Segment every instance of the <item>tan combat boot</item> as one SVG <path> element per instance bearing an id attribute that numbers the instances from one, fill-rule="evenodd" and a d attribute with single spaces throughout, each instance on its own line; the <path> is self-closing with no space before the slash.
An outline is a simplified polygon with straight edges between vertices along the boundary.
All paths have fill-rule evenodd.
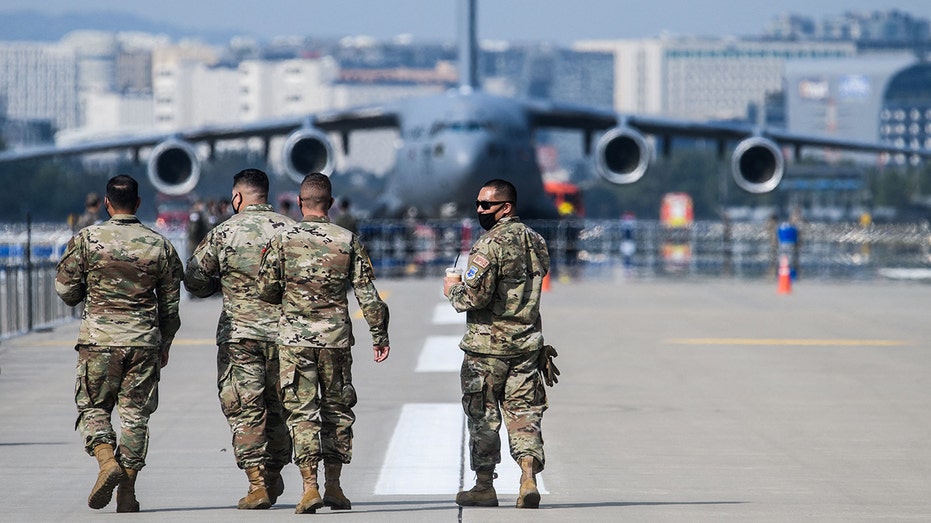
<path id="1" fill-rule="evenodd" d="M 342 464 L 341 462 L 325 462 L 324 468 L 325 476 L 325 493 L 323 499 L 324 504 L 334 510 L 351 510 L 351 502 L 344 494 L 340 485 L 340 479 Z"/>
<path id="2" fill-rule="evenodd" d="M 498 506 L 498 502 L 495 490 L 493 486 L 493 481 L 496 476 L 493 469 L 481 470 L 476 471 L 477 478 L 475 486 L 471 489 L 467 491 L 460 491 L 456 497 L 456 503 L 461 506 L 480 506 L 487 507 Z"/>
<path id="3" fill-rule="evenodd" d="M 135 496 L 135 482 L 138 474 L 138 470 L 129 469 L 125 469 L 123 478 L 119 483 L 116 496 L 117 504 L 117 513 L 140 512 L 140 506 Z"/>
<path id="4" fill-rule="evenodd" d="M 270 502 L 273 506 L 284 490 L 284 483 L 280 472 L 282 467 L 274 466 L 271 468 L 266 468 L 266 488 Z"/>
<path id="5" fill-rule="evenodd" d="M 270 509 L 271 503 L 265 484 L 265 474 L 264 467 L 258 466 L 245 469 L 250 485 L 246 496 L 240 499 L 238 505 L 238 509 Z"/>
<path id="6" fill-rule="evenodd" d="M 106 506 L 111 500 L 113 491 L 124 475 L 122 468 L 115 458 L 113 445 L 108 444 L 100 444 L 95 446 L 93 451 L 100 468 L 96 482 L 88 498 L 88 504 L 91 509 L 100 509 Z"/>
<path id="7" fill-rule="evenodd" d="M 516 506 L 518 508 L 539 508 L 540 496 L 537 486 L 534 470 L 534 458 L 531 456 L 522 456 L 519 461 L 521 472 L 519 494 Z"/>
<path id="8" fill-rule="evenodd" d="M 296 506 L 295 513 L 300 514 L 314 514 L 318 508 L 322 508 L 324 503 L 319 493 L 317 478 L 317 463 L 310 465 L 301 465 L 300 470 L 303 482 L 304 493 L 300 501 Z"/>

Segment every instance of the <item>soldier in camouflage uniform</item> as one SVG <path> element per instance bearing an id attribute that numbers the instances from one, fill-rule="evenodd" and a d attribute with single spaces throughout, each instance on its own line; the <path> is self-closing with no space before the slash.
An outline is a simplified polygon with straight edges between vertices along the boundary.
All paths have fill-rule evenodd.
<path id="1" fill-rule="evenodd" d="M 465 506 L 497 506 L 498 502 L 493 484 L 495 466 L 501 459 L 499 434 L 502 408 L 509 437 L 510 454 L 523 470 L 517 508 L 537 508 L 540 500 L 535 478 L 545 465 L 541 427 L 542 414 L 547 407 L 546 393 L 538 371 L 538 359 L 543 343 L 539 309 L 543 278 L 549 270 L 549 256 L 545 242 L 539 234 L 523 224 L 513 212 L 516 205 L 516 188 L 505 180 L 491 180 L 480 189 L 477 202 L 479 223 L 487 232 L 479 238 L 471 250 L 463 282 L 447 277 L 444 281 L 444 293 L 457 311 L 467 313 L 467 331 L 459 346 L 465 353 L 461 370 L 462 400 L 469 427 L 471 467 L 478 475 L 475 488 L 457 494 L 456 503 Z"/>
<path id="2" fill-rule="evenodd" d="M 90 508 L 101 509 L 110 502 L 113 490 L 118 485 L 117 512 L 138 512 L 139 505 L 135 497 L 135 481 L 138 471 L 144 467 L 149 438 L 148 419 L 157 407 L 160 369 L 168 363 L 170 346 L 180 325 L 179 305 L 182 264 L 172 244 L 164 237 L 140 223 L 135 214 L 140 202 L 137 182 L 129 176 L 119 175 L 108 181 L 104 204 L 111 217 L 108 221 L 82 229 L 70 240 L 57 269 L 56 290 L 63 301 L 70 306 L 85 302 L 77 344 L 78 357 L 75 396 L 78 412 L 76 427 L 80 429 L 87 452 L 97 458 L 101 470 L 88 500 Z M 114 406 L 118 411 L 122 427 L 118 450 L 114 456 L 117 439 L 110 420 Z"/>
<path id="3" fill-rule="evenodd" d="M 245 169 L 234 176 L 231 204 L 236 214 L 209 231 L 187 262 L 184 281 L 189 292 L 203 299 L 222 289 L 223 307 L 217 327 L 217 345 L 218 390 L 222 410 L 233 432 L 233 447 L 238 467 L 245 470 L 250 483 L 248 494 L 239 501 L 239 509 L 265 509 L 274 504 L 284 488 L 280 471 L 291 459 L 291 445 L 278 392 L 279 367 L 276 341 L 280 307 L 258 299 L 254 283 L 264 247 L 274 233 L 294 224 L 292 219 L 275 212 L 268 203 L 269 182 L 266 173 L 257 169 Z"/>
<path id="4" fill-rule="evenodd" d="M 333 202 L 330 181 L 324 174 L 314 173 L 305 177 L 300 188 L 300 205 L 304 217 L 300 223 L 275 235 L 266 248 L 257 280 L 259 297 L 273 303 L 281 303 L 282 312 L 278 328 L 281 394 L 294 446 L 294 461 L 299 466 L 304 484 L 304 494 L 296 509 L 296 513 L 313 513 L 325 504 L 335 510 L 350 510 L 351 504 L 342 491 L 339 481 L 342 465 L 350 462 L 356 393 L 351 380 L 351 347 L 354 343 L 346 293 L 352 289 L 371 331 L 375 362 L 383 362 L 389 355 L 388 309 L 373 285 L 374 273 L 372 265 L 356 235 L 330 222 L 327 213 Z M 318 462 L 323 460 L 325 473 L 325 493 L 321 500 L 317 482 Z"/>

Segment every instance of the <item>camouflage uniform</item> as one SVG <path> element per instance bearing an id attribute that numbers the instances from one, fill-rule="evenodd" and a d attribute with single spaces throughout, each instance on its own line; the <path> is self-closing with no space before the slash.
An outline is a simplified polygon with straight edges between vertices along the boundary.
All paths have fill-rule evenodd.
<path id="1" fill-rule="evenodd" d="M 278 334 L 282 399 L 288 418 L 288 425 L 294 440 L 295 462 L 298 466 L 313 465 L 324 459 L 349 464 L 351 457 L 352 425 L 355 419 L 352 409 L 357 400 L 351 377 L 351 347 L 354 343 L 347 294 L 351 286 L 369 327 L 374 345 L 388 345 L 388 308 L 378 295 L 373 282 L 375 272 L 358 237 L 349 231 L 329 222 L 329 218 L 308 216 L 297 225 L 275 235 L 267 246 L 257 280 L 260 298 L 283 305 Z"/>
<path id="2" fill-rule="evenodd" d="M 209 231 L 187 262 L 184 280 L 186 288 L 197 297 L 206 297 L 221 289 L 223 296 L 223 307 L 217 327 L 217 384 L 222 413 L 226 416 L 233 433 L 232 443 L 238 467 L 244 469 L 267 464 L 271 470 L 279 470 L 290 461 L 291 445 L 278 392 L 279 364 L 276 337 L 280 308 L 258 299 L 255 286 L 262 250 L 270 237 L 277 231 L 294 224 L 292 219 L 274 212 L 270 204 L 246 205 L 240 212 Z"/>
<path id="3" fill-rule="evenodd" d="M 113 406 L 117 407 L 122 426 L 118 455 L 124 467 L 139 470 L 144 466 L 148 440 L 148 418 L 157 409 L 160 368 L 159 350 L 168 350 L 180 325 L 179 306 L 182 265 L 174 248 L 167 239 L 140 223 L 134 215 L 114 215 L 109 221 L 82 229 L 71 239 L 57 269 L 56 292 L 69 307 L 85 302 L 76 348 L 79 352 L 75 396 L 78 412 L 76 427 L 80 429 L 88 455 L 99 444 L 109 444 L 116 448 L 116 436 L 110 422 Z"/>
<path id="4" fill-rule="evenodd" d="M 467 331 L 459 346 L 465 353 L 461 370 L 462 400 L 469 427 L 471 470 L 488 470 L 501 461 L 499 433 L 502 407 L 509 436 L 510 453 L 517 462 L 523 456 L 534 456 L 541 471 L 545 463 L 541 427 L 542 415 L 547 406 L 545 389 L 538 373 L 537 357 L 543 343 L 539 308 L 543 278 L 549 269 L 549 256 L 544 239 L 514 217 L 505 217 L 481 237 L 472 248 L 463 284 L 453 286 L 449 292 L 449 301 L 458 312 L 467 311 Z"/>

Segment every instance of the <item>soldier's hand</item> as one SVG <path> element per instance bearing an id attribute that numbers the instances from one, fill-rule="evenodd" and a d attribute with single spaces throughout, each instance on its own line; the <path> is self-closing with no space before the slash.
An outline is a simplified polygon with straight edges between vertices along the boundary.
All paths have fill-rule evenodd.
<path id="1" fill-rule="evenodd" d="M 558 354 L 555 348 L 550 345 L 546 345 L 539 351 L 538 362 L 538 369 L 546 385 L 551 387 L 558 382 L 558 377 L 560 373 L 553 360 Z"/>
<path id="2" fill-rule="evenodd" d="M 163 368 L 168 365 L 169 357 L 169 351 L 167 350 L 161 350 L 159 351 L 160 363 L 160 367 Z"/>
<path id="3" fill-rule="evenodd" d="M 389 346 L 373 346 L 374 356 L 374 361 L 378 363 L 382 362 L 387 359 L 389 354 L 390 348 Z"/>

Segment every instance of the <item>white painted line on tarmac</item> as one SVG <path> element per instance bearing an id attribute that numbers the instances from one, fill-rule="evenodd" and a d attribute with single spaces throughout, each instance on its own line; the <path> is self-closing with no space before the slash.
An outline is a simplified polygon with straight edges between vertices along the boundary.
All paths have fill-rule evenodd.
<path id="1" fill-rule="evenodd" d="M 462 336 L 430 336 L 425 339 L 424 345 L 420 353 L 415 370 L 417 372 L 459 372 L 462 363 L 463 353 L 458 346 Z"/>
<path id="2" fill-rule="evenodd" d="M 438 325 L 465 325 L 466 313 L 459 313 L 447 302 L 443 302 L 435 306 L 432 321 L 433 324 Z"/>
<path id="3" fill-rule="evenodd" d="M 384 461 L 375 488 L 374 495 L 429 495 L 442 494 L 454 497 L 462 484 L 466 490 L 474 486 L 475 476 L 469 465 L 468 434 L 461 405 L 456 403 L 442 404 L 405 404 L 388 446 Z M 520 468 L 509 455 L 506 431 L 503 426 L 501 431 L 502 451 L 502 462 L 497 468 L 498 477 L 494 483 L 497 494 L 515 495 L 519 492 Z M 548 494 L 541 475 L 537 475 L 537 481 L 539 493 Z"/>
<path id="4" fill-rule="evenodd" d="M 459 487 L 460 475 L 460 465 L 456 458 L 461 452 L 463 421 L 461 406 L 454 403 L 444 404 L 405 404 L 389 444 L 375 489 L 374 495 L 408 495 L 441 494 L 454 496 Z"/>

